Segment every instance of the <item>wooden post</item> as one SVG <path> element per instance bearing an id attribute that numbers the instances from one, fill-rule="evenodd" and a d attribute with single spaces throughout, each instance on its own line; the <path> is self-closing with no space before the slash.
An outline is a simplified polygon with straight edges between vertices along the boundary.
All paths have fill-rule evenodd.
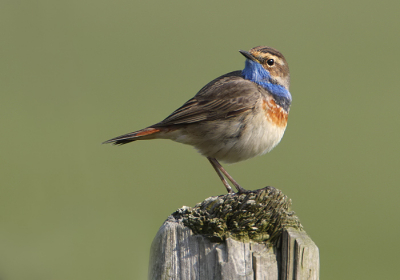
<path id="1" fill-rule="evenodd" d="M 262 279 L 273 280 L 319 280 L 319 252 L 317 247 L 304 230 L 298 219 L 290 209 L 291 201 L 280 191 L 271 187 L 266 188 L 241 194 L 230 194 L 209 198 L 192 208 L 184 206 L 168 217 L 157 233 L 152 243 L 150 255 L 149 280 L 169 279 L 180 280 L 231 280 L 235 279 L 246 280 Z"/>

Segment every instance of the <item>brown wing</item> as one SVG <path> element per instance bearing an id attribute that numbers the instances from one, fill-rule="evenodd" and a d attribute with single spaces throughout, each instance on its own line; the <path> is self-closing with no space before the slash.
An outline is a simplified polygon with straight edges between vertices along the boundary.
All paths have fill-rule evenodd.
<path id="1" fill-rule="evenodd" d="M 214 80 L 205 86 L 191 99 L 165 119 L 156 125 L 163 126 L 194 123 L 201 121 L 208 121 L 232 117 L 241 112 L 254 108 L 255 104 L 261 95 L 259 86 L 252 82 L 242 78 L 241 71 L 236 71 L 224 75 Z"/>

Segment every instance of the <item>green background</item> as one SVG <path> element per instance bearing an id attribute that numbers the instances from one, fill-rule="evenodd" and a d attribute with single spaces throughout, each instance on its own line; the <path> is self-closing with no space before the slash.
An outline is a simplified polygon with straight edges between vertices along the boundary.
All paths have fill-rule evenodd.
<path id="1" fill-rule="evenodd" d="M 399 245 L 399 159 L 400 1 L 100 1 L 4 1 L 0 2 L 1 192 L 0 197 L 0 279 L 22 279 L 146 279 L 150 244 L 158 229 L 169 214 L 184 205 L 192 206 L 208 197 L 226 192 L 209 163 L 191 147 L 168 141 L 143 141 L 120 147 L 99 144 L 107 139 L 145 127 L 161 120 L 191 97 L 207 82 L 222 74 L 244 68 L 244 57 L 237 52 L 261 45 L 274 46 L 284 54 L 290 65 L 293 102 L 286 133 L 280 145 L 267 155 L 225 167 L 244 188 L 255 189 L 270 185 L 280 189 L 293 200 L 293 206 L 306 230 L 320 248 L 321 279 L 398 279 Z"/>

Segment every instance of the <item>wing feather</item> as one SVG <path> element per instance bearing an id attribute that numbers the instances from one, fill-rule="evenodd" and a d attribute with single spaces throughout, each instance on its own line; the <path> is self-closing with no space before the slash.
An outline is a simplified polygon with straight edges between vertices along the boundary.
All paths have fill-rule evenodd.
<path id="1" fill-rule="evenodd" d="M 165 119 L 156 125 L 164 126 L 195 123 L 201 121 L 208 121 L 232 117 L 242 112 L 253 109 L 261 94 L 259 86 L 251 81 L 242 78 L 241 71 L 236 71 L 224 75 L 212 81 L 201 89 L 193 98 L 189 100 Z"/>

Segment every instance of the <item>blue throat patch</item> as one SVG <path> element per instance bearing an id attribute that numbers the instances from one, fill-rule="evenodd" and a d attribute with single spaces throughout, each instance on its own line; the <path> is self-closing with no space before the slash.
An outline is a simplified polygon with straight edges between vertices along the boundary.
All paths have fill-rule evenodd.
<path id="1" fill-rule="evenodd" d="M 242 71 L 242 74 L 244 78 L 258 84 L 264 88 L 272 94 L 276 103 L 280 106 L 287 110 L 288 110 L 291 103 L 292 99 L 290 92 L 284 87 L 280 85 L 272 83 L 270 74 L 261 64 L 251 60 L 247 59 L 246 58 L 245 67 Z"/>

